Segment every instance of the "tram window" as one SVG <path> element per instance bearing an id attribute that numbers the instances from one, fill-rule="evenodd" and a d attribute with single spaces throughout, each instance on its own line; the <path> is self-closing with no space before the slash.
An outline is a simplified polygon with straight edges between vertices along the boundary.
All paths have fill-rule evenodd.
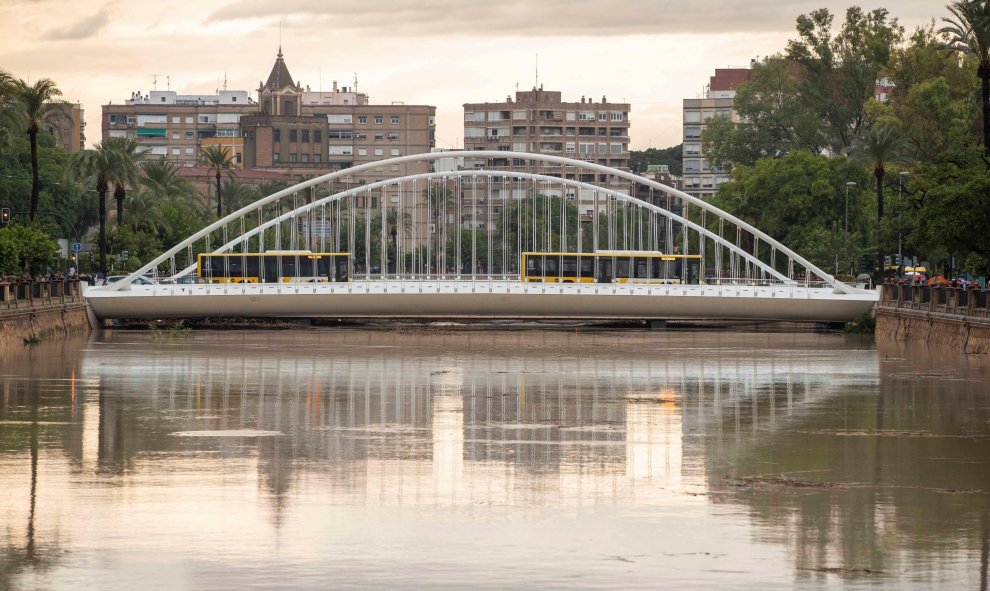
<path id="1" fill-rule="evenodd" d="M 577 276 L 577 262 L 575 257 L 571 256 L 572 257 L 563 257 L 562 276 Z"/>
<path id="2" fill-rule="evenodd" d="M 629 259 L 617 259 L 616 262 L 615 273 L 615 277 L 626 278 L 630 277 L 630 263 Z"/>
<path id="3" fill-rule="evenodd" d="M 284 277 L 297 277 L 296 271 L 297 267 L 296 262 L 296 257 L 293 255 L 284 255 L 280 257 L 281 259 L 281 275 Z"/>
<path id="4" fill-rule="evenodd" d="M 331 268 L 332 268 L 333 257 L 322 257 L 317 260 L 317 275 L 321 277 L 326 277 L 333 280 Z"/>
<path id="5" fill-rule="evenodd" d="M 542 262 L 540 257 L 529 256 L 527 258 L 526 269 L 528 275 L 537 275 L 537 276 L 542 274 Z"/>
<path id="6" fill-rule="evenodd" d="M 554 276 L 558 275 L 558 259 L 555 257 L 544 257 L 544 261 L 546 273 L 547 276 Z"/>
<path id="7" fill-rule="evenodd" d="M 582 276 L 593 276 L 594 272 L 594 259 L 589 257 L 581 257 L 580 261 L 581 263 L 581 272 Z"/>
<path id="8" fill-rule="evenodd" d="M 228 276 L 233 277 L 238 277 L 242 276 L 242 262 L 240 257 L 232 256 L 227 257 L 222 257 L 227 260 L 227 264 Z"/>
<path id="9" fill-rule="evenodd" d="M 650 276 L 648 271 L 649 267 L 649 259 L 645 258 L 636 258 L 635 261 L 635 268 L 636 272 L 635 276 L 638 278 L 647 278 Z"/>
<path id="10" fill-rule="evenodd" d="M 207 264 L 209 272 L 212 276 L 224 276 L 223 257 L 211 256 L 207 258 Z"/>
<path id="11" fill-rule="evenodd" d="M 337 269 L 336 278 L 334 278 L 338 281 L 348 281 L 348 262 L 347 257 L 337 257 L 336 261 Z M 329 278 L 333 280 L 334 276 Z"/>
<path id="12" fill-rule="evenodd" d="M 259 257 L 254 255 L 249 255 L 242 258 L 245 263 L 245 267 L 246 269 L 245 276 L 252 277 L 259 277 Z"/>
<path id="13" fill-rule="evenodd" d="M 263 258 L 264 278 L 264 282 L 270 283 L 278 281 L 278 255 L 265 255 Z"/>
<path id="14" fill-rule="evenodd" d="M 658 258 L 651 259 L 652 273 L 652 278 L 663 278 L 664 276 L 662 264 L 664 262 Z"/>

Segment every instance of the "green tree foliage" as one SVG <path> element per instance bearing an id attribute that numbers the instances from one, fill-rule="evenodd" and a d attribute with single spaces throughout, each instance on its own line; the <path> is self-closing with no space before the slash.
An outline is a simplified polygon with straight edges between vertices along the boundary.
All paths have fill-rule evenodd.
<path id="1" fill-rule="evenodd" d="M 630 150 L 630 169 L 635 173 L 646 172 L 648 165 L 668 165 L 671 173 L 675 175 L 681 175 L 683 167 L 683 145 L 679 144 L 671 147 L 661 149 L 655 148 L 650 148 L 640 151 Z"/>
<path id="2" fill-rule="evenodd" d="M 29 211 L 30 219 L 33 223 L 39 208 L 41 184 L 40 169 L 38 158 L 38 137 L 42 123 L 48 120 L 56 114 L 63 111 L 64 101 L 60 100 L 61 93 L 54 81 L 44 78 L 32 85 L 22 80 L 12 82 L 12 92 L 16 113 L 23 119 L 24 127 L 29 139 L 32 177 Z"/>
<path id="3" fill-rule="evenodd" d="M 0 275 L 8 275 L 39 274 L 55 268 L 58 261 L 58 246 L 45 232 L 34 226 L 25 226 L 17 224 L 13 224 L 0 229 Z"/>
<path id="4" fill-rule="evenodd" d="M 942 19 L 947 25 L 938 31 L 948 36 L 947 48 L 965 54 L 970 54 L 975 57 L 977 64 L 976 72 L 981 82 L 981 93 L 983 140 L 984 150 L 990 150 L 990 3 L 986 0 L 957 0 L 946 6 L 952 16 Z"/>
<path id="5" fill-rule="evenodd" d="M 124 201 L 126 197 L 127 187 L 135 187 L 139 186 L 140 170 L 139 163 L 144 158 L 137 141 L 124 138 L 109 138 L 103 144 L 114 152 L 115 163 L 112 181 L 114 188 L 114 196 L 116 203 L 116 217 L 118 226 L 123 224 L 124 214 Z"/>
<path id="6" fill-rule="evenodd" d="M 736 166 L 731 182 L 723 184 L 713 200 L 713 204 L 756 226 L 822 268 L 829 269 L 834 266 L 838 254 L 840 269 L 847 269 L 855 256 L 871 242 L 874 235 L 869 219 L 876 204 L 868 192 L 856 190 L 850 192 L 848 220 L 849 230 L 848 242 L 845 235 L 846 181 L 858 182 L 857 189 L 864 186 L 867 179 L 865 172 L 858 168 L 850 170 L 843 167 L 843 159 L 827 157 L 800 150 L 791 152 L 779 158 L 762 158 L 753 166 Z"/>
<path id="7" fill-rule="evenodd" d="M 751 165 L 763 157 L 777 157 L 794 150 L 807 150 L 817 153 L 827 149 L 837 153 L 850 145 L 867 123 L 867 103 L 874 95 L 876 83 L 890 63 L 892 54 L 903 39 L 903 30 L 884 8 L 867 12 L 855 6 L 846 10 L 845 21 L 833 36 L 834 15 L 826 8 L 798 16 L 796 25 L 798 37 L 789 41 L 785 52 L 766 58 L 754 66 L 752 79 L 738 87 L 734 107 L 741 120 L 711 119 L 703 135 L 704 150 L 707 157 L 720 165 L 731 163 Z"/>

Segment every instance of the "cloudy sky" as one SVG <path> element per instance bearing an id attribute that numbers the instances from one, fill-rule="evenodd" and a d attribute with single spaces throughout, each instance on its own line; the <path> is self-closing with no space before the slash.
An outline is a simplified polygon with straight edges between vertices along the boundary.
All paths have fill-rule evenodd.
<path id="1" fill-rule="evenodd" d="M 152 89 L 153 74 L 160 74 L 158 89 L 166 88 L 165 74 L 170 76 L 171 88 L 181 93 L 213 93 L 226 79 L 228 88 L 254 90 L 271 69 L 280 40 L 290 72 L 305 86 L 329 88 L 333 80 L 351 87 L 356 73 L 360 91 L 369 93 L 373 103 L 435 104 L 438 114 L 438 147 L 462 146 L 462 105 L 466 102 L 500 101 L 517 88 L 533 87 L 538 53 L 540 81 L 547 90 L 562 90 L 565 100 L 580 100 L 581 95 L 632 102 L 632 148 L 663 147 L 681 142 L 680 99 L 698 96 L 716 67 L 746 66 L 752 58 L 780 51 L 792 35 L 796 15 L 824 6 L 841 14 L 851 2 L 818 0 L 487 0 L 0 0 L 0 67 L 23 79 L 53 78 L 69 100 L 82 102 L 86 110 L 90 143 L 99 141 L 100 105 L 126 100 L 132 91 Z M 858 3 L 868 10 L 886 4 L 909 30 L 945 15 L 942 0 L 899 0 L 882 4 L 872 0 Z"/>

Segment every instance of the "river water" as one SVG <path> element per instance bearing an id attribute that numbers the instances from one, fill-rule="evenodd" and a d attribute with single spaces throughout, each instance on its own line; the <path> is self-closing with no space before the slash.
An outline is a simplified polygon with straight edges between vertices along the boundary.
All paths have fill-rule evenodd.
<path id="1" fill-rule="evenodd" d="M 0 358 L 0 589 L 487 588 L 918 588 L 987 589 L 990 494 L 990 366 L 985 359 L 889 345 L 833 334 L 599 331 L 382 331 L 301 329 L 281 331 L 199 331 L 189 334 L 116 331 L 4 352 Z"/>

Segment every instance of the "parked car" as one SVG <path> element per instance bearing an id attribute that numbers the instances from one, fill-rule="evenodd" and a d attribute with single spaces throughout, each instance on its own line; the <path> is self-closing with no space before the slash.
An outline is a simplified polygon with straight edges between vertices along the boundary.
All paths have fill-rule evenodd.
<path id="1" fill-rule="evenodd" d="M 153 285 L 154 281 L 150 278 L 146 276 L 138 276 L 130 283 L 133 285 Z M 107 277 L 101 285 L 108 285 L 119 281 L 128 276 L 126 275 L 116 275 Z"/>

